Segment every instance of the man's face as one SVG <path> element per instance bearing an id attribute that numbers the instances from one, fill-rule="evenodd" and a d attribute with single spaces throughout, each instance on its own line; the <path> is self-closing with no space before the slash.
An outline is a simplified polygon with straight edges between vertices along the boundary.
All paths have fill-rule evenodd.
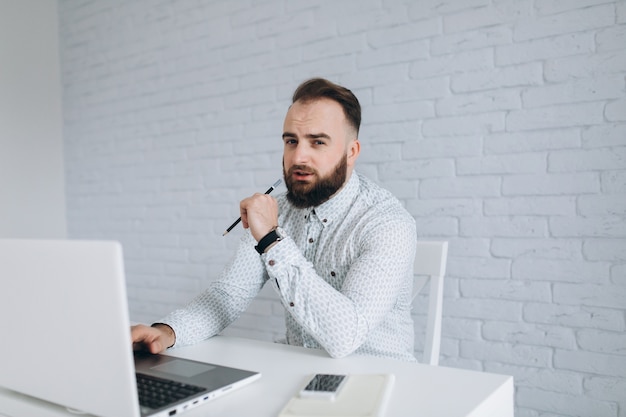
<path id="1" fill-rule="evenodd" d="M 326 201 L 342 187 L 351 173 L 360 149 L 355 130 L 348 124 L 340 105 L 331 99 L 319 99 L 314 101 L 293 103 L 285 117 L 283 138 L 284 144 L 283 167 L 284 178 L 288 191 L 287 198 L 297 207 L 302 208 L 316 206 Z"/>

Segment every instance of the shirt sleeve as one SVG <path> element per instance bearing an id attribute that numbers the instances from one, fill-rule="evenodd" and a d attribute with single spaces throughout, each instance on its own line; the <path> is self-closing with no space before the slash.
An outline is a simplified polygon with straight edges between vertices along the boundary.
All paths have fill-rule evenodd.
<path id="1" fill-rule="evenodd" d="M 368 332 L 380 324 L 393 308 L 407 279 L 412 279 L 416 240 L 415 222 L 394 220 L 379 223 L 359 238 L 359 257 L 351 264 L 341 288 L 336 289 L 319 276 L 312 263 L 306 260 L 293 240 L 288 237 L 262 255 L 272 285 L 278 293 L 287 312 L 333 357 L 343 357 L 355 351 L 367 338 Z"/>
<path id="2" fill-rule="evenodd" d="M 241 240 L 234 257 L 229 263 L 218 280 L 214 282 L 204 291 L 183 308 L 174 311 L 158 322 L 168 324 L 174 330 L 176 337 L 175 348 L 196 343 L 209 338 L 217 334 L 238 318 L 262 288 L 268 277 L 259 255 L 254 249 L 255 240 L 247 230 Z"/>

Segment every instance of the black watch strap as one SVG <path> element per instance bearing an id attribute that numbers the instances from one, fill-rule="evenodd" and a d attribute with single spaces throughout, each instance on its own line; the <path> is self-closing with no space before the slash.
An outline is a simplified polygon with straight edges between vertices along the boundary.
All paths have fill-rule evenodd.
<path id="1" fill-rule="evenodd" d="M 277 228 L 275 228 L 272 230 L 262 238 L 260 239 L 258 243 L 255 247 L 255 249 L 258 253 L 262 255 L 268 247 L 273 243 L 279 241 L 283 238 L 277 230 Z"/>

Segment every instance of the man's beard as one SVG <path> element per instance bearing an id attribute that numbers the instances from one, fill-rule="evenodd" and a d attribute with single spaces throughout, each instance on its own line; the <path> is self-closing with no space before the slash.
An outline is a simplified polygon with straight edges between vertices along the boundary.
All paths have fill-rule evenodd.
<path id="1" fill-rule="evenodd" d="M 347 155 L 344 154 L 343 158 L 339 161 L 332 172 L 327 177 L 319 177 L 318 172 L 304 165 L 295 165 L 290 168 L 288 174 L 284 169 L 284 162 L 283 165 L 283 174 L 286 186 L 288 191 L 286 195 L 287 199 L 297 208 L 305 208 L 317 206 L 327 201 L 333 195 L 344 185 L 347 175 Z M 300 170 L 310 173 L 319 179 L 311 183 L 296 181 L 293 178 L 293 171 Z"/>

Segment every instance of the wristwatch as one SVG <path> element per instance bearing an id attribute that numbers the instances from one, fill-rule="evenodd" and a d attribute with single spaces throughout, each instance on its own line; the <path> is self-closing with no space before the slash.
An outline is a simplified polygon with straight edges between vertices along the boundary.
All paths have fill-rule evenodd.
<path id="1" fill-rule="evenodd" d="M 257 242 L 259 243 L 255 246 L 255 250 L 262 255 L 269 246 L 275 242 L 278 242 L 284 239 L 285 235 L 281 228 L 276 227 Z"/>

